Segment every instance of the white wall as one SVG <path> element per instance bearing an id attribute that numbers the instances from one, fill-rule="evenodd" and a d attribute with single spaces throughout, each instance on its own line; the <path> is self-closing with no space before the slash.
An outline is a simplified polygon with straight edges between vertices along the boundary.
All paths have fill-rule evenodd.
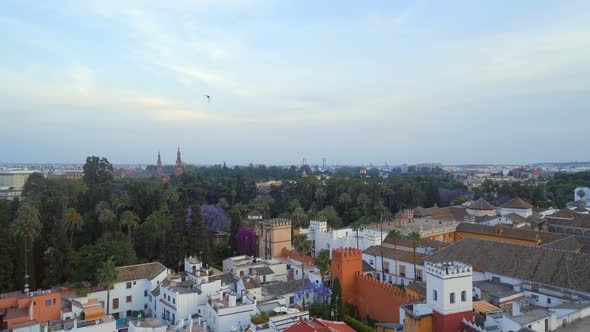
<path id="1" fill-rule="evenodd" d="M 515 213 L 525 218 L 526 218 L 532 215 L 532 209 L 520 209 L 504 208 L 500 208 L 500 214 L 503 216 L 508 214 Z"/>

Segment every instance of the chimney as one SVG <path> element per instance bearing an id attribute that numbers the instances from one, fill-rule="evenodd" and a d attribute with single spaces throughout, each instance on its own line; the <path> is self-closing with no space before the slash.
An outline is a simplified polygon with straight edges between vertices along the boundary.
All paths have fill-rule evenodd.
<path id="1" fill-rule="evenodd" d="M 512 316 L 520 316 L 521 314 L 521 303 L 520 301 L 516 301 L 512 303 Z"/>
<path id="2" fill-rule="evenodd" d="M 503 232 L 503 227 L 502 227 L 498 225 L 496 227 L 496 234 L 502 234 Z"/>
<path id="3" fill-rule="evenodd" d="M 228 295 L 228 306 L 231 307 L 235 307 L 236 305 L 236 293 L 232 292 L 231 291 Z"/>

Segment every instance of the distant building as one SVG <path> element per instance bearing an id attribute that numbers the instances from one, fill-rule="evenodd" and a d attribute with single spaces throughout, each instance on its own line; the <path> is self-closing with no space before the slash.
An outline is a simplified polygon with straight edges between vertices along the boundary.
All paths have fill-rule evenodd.
<path id="1" fill-rule="evenodd" d="M 0 199 L 11 200 L 21 197 L 22 190 L 29 176 L 38 171 L 19 169 L 0 169 Z"/>

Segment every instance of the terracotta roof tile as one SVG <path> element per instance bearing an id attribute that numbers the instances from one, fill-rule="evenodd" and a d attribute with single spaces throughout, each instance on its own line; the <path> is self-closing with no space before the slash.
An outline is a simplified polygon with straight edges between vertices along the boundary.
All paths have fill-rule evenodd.
<path id="1" fill-rule="evenodd" d="M 480 198 L 474 202 L 467 207 L 468 209 L 477 210 L 496 210 L 496 207 L 491 204 L 483 198 Z"/>
<path id="2" fill-rule="evenodd" d="M 168 269 L 165 266 L 158 262 L 152 262 L 148 263 L 133 265 L 118 267 L 116 268 L 118 275 L 117 282 L 122 282 L 141 279 L 152 279 Z"/>
<path id="3" fill-rule="evenodd" d="M 534 207 L 533 206 L 519 197 L 516 197 L 500 206 L 503 208 L 518 209 L 531 209 Z"/>

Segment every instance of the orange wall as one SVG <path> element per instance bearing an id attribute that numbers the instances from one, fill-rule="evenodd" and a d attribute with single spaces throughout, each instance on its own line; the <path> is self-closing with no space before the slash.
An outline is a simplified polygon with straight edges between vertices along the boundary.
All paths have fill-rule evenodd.
<path id="1" fill-rule="evenodd" d="M 357 308 L 362 319 L 365 320 L 369 316 L 373 319 L 383 322 L 399 322 L 399 310 L 400 306 L 414 301 L 404 291 L 395 286 L 377 280 L 373 278 L 362 275 L 362 251 L 357 249 L 349 248 L 339 248 L 332 251 L 333 259 L 331 267 L 332 279 L 338 278 L 341 284 L 343 301 L 347 303 L 354 304 Z"/>
<path id="2" fill-rule="evenodd" d="M 11 308 L 28 309 L 32 302 L 33 308 L 33 320 L 40 322 L 46 322 L 50 320 L 57 320 L 61 319 L 61 297 L 59 292 L 31 297 L 11 298 L 0 300 L 0 309 Z M 29 321 L 29 315 L 25 317 L 19 317 L 5 320 L 4 322 L 7 328 L 11 328 L 14 325 Z M 45 304 L 47 300 L 49 304 Z"/>
<path id="3" fill-rule="evenodd" d="M 405 315 L 404 327 L 403 332 L 432 332 L 433 330 L 432 319 L 431 315 L 421 317 L 420 319 L 417 319 L 407 313 Z"/>
<path id="4" fill-rule="evenodd" d="M 362 319 L 366 319 L 368 315 L 373 319 L 383 322 L 400 322 L 399 312 L 401 306 L 414 301 L 410 299 L 405 292 L 396 286 L 376 280 L 376 279 L 357 274 L 356 276 L 357 288 L 357 294 L 355 304 Z"/>
<path id="5" fill-rule="evenodd" d="M 455 234 L 455 241 L 458 241 L 464 238 L 471 238 L 487 240 L 492 240 L 500 242 L 527 245 L 532 246 L 536 246 L 538 245 L 536 241 L 531 241 L 519 239 L 509 238 L 498 236 L 477 234 L 465 232 L 461 232 L 457 231 Z"/>

